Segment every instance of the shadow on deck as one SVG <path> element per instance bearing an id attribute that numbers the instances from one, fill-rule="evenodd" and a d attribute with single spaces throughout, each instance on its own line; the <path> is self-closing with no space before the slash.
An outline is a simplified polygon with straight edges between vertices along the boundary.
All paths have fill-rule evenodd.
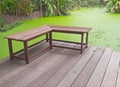
<path id="1" fill-rule="evenodd" d="M 119 66 L 120 60 L 120 53 L 113 52 L 112 50 L 108 48 L 90 47 L 86 49 L 82 55 L 81 55 L 79 51 L 66 49 L 60 48 L 52 48 L 54 49 L 48 51 L 42 55 L 40 56 L 29 64 L 25 65 L 24 61 L 18 60 L 16 59 L 12 61 L 6 60 L 5 61 L 0 63 L 0 87 L 120 87 L 120 64 Z M 71 46 L 77 46 L 71 44 Z"/>

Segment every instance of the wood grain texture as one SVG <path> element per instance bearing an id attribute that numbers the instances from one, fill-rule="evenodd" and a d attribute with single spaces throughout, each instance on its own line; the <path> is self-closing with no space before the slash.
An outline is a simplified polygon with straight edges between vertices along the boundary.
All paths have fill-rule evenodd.
<path id="1" fill-rule="evenodd" d="M 110 49 L 106 49 L 101 58 L 101 59 L 96 67 L 96 68 L 90 79 L 87 84 L 86 87 L 100 87 L 100 86 L 102 82 L 102 80 L 106 71 L 108 65 L 112 54 L 112 50 Z"/>
<path id="2" fill-rule="evenodd" d="M 29 64 L 27 66 L 23 61 L 15 60 L 14 59 L 11 63 L 9 60 L 3 61 L 0 64 L 0 87 L 120 87 L 120 53 L 114 52 L 112 52 L 112 50 L 108 48 L 90 47 L 89 46 L 81 55 L 78 50 L 73 50 L 58 48 L 51 49 L 51 50 L 40 56 L 35 60 Z M 74 44 L 70 44 L 72 48 L 73 47 L 78 45 L 79 44 L 72 45 Z M 65 46 L 67 44 L 63 44 L 63 42 L 62 42 L 58 44 L 60 44 Z M 38 50 L 38 49 L 39 44 L 35 50 L 33 51 Z M 32 53 L 32 49 L 31 52 L 29 53 Z"/>
<path id="3" fill-rule="evenodd" d="M 51 79 L 44 84 L 43 87 L 49 87 L 47 86 L 52 87 L 56 87 L 57 85 L 65 76 L 74 66 L 81 58 L 82 57 L 80 54 L 79 56 L 73 57 L 71 61 L 65 64 L 65 66 L 64 66 L 52 77 L 51 78 Z M 84 55 L 83 53 L 84 56 L 86 53 L 88 53 L 88 51 L 90 51 L 89 49 Z M 91 50 L 93 49 L 94 49 L 96 48 L 91 48 Z"/>
<path id="4" fill-rule="evenodd" d="M 71 70 L 64 78 L 57 86 L 58 87 L 70 87 L 71 85 L 77 77 L 79 74 L 83 69 L 92 56 L 93 56 L 94 52 L 94 50 L 97 48 L 94 48 L 94 49 L 87 52 L 86 53 L 87 55 L 82 56 L 82 57 Z"/>
<path id="5" fill-rule="evenodd" d="M 119 67 L 120 57 L 120 53 L 117 53 L 113 52 L 109 65 L 107 70 L 105 76 L 101 85 L 101 87 L 116 87 L 116 80 L 118 75 Z M 119 85 L 119 87 L 120 87 L 120 86 Z"/>
<path id="6" fill-rule="evenodd" d="M 117 81 L 116 87 L 120 87 L 120 66 L 119 64 L 119 69 Z"/>
<path id="7" fill-rule="evenodd" d="M 74 84 L 73 82 L 72 87 L 85 87 L 90 78 L 93 73 L 95 68 L 96 68 L 96 66 L 101 58 L 102 55 L 104 51 L 104 49 L 102 49 L 98 48 L 90 60 L 89 60 L 84 68 L 81 73 L 79 73 L 78 77 L 77 77 L 75 81 L 74 79 Z"/>

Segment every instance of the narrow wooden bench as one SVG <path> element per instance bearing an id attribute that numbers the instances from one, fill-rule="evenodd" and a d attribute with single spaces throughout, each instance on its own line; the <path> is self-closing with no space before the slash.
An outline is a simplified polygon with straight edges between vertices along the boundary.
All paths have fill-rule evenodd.
<path id="1" fill-rule="evenodd" d="M 52 29 L 47 26 L 40 26 L 42 27 L 35 28 L 31 30 L 30 30 L 20 33 L 5 37 L 8 39 L 9 50 L 10 56 L 10 60 L 13 60 L 13 58 L 17 58 L 20 59 L 25 60 L 27 64 L 29 63 L 30 59 L 31 59 L 35 56 L 39 54 L 41 52 L 43 52 L 41 51 L 34 54 L 35 55 L 29 56 L 28 55 L 28 48 L 33 46 L 37 44 L 38 43 L 33 44 L 32 46 L 28 46 L 28 41 L 32 40 L 36 38 L 45 34 L 46 34 L 46 39 L 45 39 L 48 43 L 48 36 L 49 34 L 49 39 L 51 38 L 51 33 Z M 13 51 L 12 40 L 19 41 L 23 42 L 24 48 L 24 49 L 14 53 Z M 25 55 L 25 58 L 21 58 L 21 57 L 15 55 L 21 52 L 24 51 Z M 49 45 L 49 47 L 46 47 L 43 51 L 44 51 L 52 47 L 51 41 L 53 40 L 49 40 Z"/>
<path id="2" fill-rule="evenodd" d="M 16 34 L 5 37 L 8 39 L 9 50 L 10 56 L 10 60 L 13 60 L 15 58 L 21 59 L 26 61 L 27 65 L 29 62 L 29 61 L 37 55 L 44 51 L 45 51 L 52 48 L 53 47 L 59 47 L 71 49 L 80 50 L 81 54 L 82 53 L 84 49 L 88 47 L 88 32 L 92 29 L 90 28 L 80 27 L 64 26 L 58 26 L 50 25 L 47 25 L 43 26 L 36 28 L 23 32 Z M 81 41 L 77 43 L 78 42 L 73 42 L 61 40 L 58 40 L 52 39 L 52 32 L 67 33 L 80 34 L 81 36 Z M 28 55 L 29 48 L 45 40 L 49 43 L 49 44 L 50 45 L 43 50 L 38 52 L 31 56 Z M 54 45 L 53 46 L 52 41 L 59 41 L 71 43 L 76 43 L 81 45 L 81 47 L 77 49 L 69 47 L 66 47 Z M 24 47 L 25 48 L 21 50 L 16 52 L 13 52 L 13 48 L 12 43 L 13 40 L 18 41 L 24 42 L 23 43 Z M 46 35 L 46 38 L 45 39 L 30 46 L 28 46 L 28 43 L 29 41 L 34 39 L 40 36 L 43 36 L 41 35 Z M 22 58 L 18 56 L 15 55 L 21 52 L 24 51 L 24 53 L 25 57 L 23 58 Z M 86 40 L 84 43 L 84 34 L 86 34 Z"/>
<path id="3" fill-rule="evenodd" d="M 76 48 L 66 47 L 62 46 L 52 45 L 54 47 L 58 47 L 71 49 L 80 50 L 81 55 L 82 54 L 84 49 L 88 47 L 88 33 L 91 29 L 92 28 L 82 27 L 68 26 L 61 26 L 49 25 L 50 28 L 53 29 L 52 32 L 67 33 L 78 34 L 82 35 L 81 36 L 81 39 L 80 40 L 82 41 L 78 42 L 74 42 L 61 40 L 51 39 L 54 41 L 60 41 L 70 43 L 80 44 L 82 46 L 80 48 Z M 86 33 L 86 41 L 84 41 L 84 36 Z M 70 40 L 70 39 L 71 38 L 67 39 Z"/>

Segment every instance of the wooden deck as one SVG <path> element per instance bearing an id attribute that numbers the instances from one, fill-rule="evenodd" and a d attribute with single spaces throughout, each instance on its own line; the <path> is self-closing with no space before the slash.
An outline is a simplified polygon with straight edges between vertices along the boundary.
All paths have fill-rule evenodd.
<path id="1" fill-rule="evenodd" d="M 29 64 L 25 64 L 24 61 L 18 60 L 17 59 L 12 61 L 7 60 L 0 62 L 0 87 L 120 87 L 120 53 L 114 52 L 110 49 L 108 48 L 90 47 L 84 51 L 82 55 L 81 55 L 79 51 L 66 49 L 60 48 L 54 48 L 40 56 Z M 38 45 L 36 46 L 36 50 L 37 50 L 42 47 Z M 71 46 L 77 47 L 77 45 L 75 45 L 71 44 Z M 60 44 L 66 45 L 68 44 L 61 43 Z M 30 53 L 31 54 L 32 52 L 32 48 Z"/>

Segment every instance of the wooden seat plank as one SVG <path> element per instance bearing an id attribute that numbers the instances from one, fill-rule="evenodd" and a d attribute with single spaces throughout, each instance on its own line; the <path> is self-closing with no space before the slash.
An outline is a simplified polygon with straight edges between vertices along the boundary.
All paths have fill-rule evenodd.
<path id="1" fill-rule="evenodd" d="M 37 27 L 39 28 L 34 28 L 34 29 L 23 32 L 16 34 L 5 37 L 8 39 L 9 52 L 10 56 L 10 60 L 12 60 L 16 57 L 16 58 L 20 58 L 21 59 L 20 57 L 14 56 L 17 54 L 15 53 L 14 53 L 12 44 L 12 40 L 22 41 L 24 46 L 24 50 L 23 50 L 25 54 L 24 57 L 25 55 L 25 59 L 24 59 L 27 65 L 30 61 L 30 56 L 28 56 L 28 52 L 29 50 L 28 51 L 29 46 L 28 45 L 28 41 L 29 41 L 38 37 L 42 35 L 46 34 L 46 42 L 49 42 L 49 47 L 48 47 L 44 50 L 43 51 L 50 49 L 53 49 L 51 48 L 56 46 L 52 45 L 52 34 L 53 30 L 55 32 L 63 32 L 70 33 L 81 34 L 81 43 L 80 43 L 81 45 L 80 50 L 79 48 L 81 55 L 83 52 L 84 48 L 87 48 L 88 46 L 88 32 L 89 32 L 91 28 L 80 27 L 64 26 L 50 26 L 44 25 L 46 26 Z M 86 41 L 84 41 L 84 33 L 86 33 Z M 73 49 L 75 48 L 67 47 L 66 47 L 58 46 L 64 48 L 69 48 Z M 37 56 L 38 53 L 41 53 L 41 51 L 40 51 L 36 53 L 34 57 Z M 18 53 L 20 52 L 19 50 Z M 57 45 L 56 47 L 58 47 Z"/>
<path id="2" fill-rule="evenodd" d="M 82 27 L 68 26 L 64 26 L 54 25 L 50 25 L 48 26 L 54 30 L 52 31 L 63 31 L 77 33 L 86 33 L 90 31 L 91 29 L 92 28 Z"/>
<path id="3" fill-rule="evenodd" d="M 16 34 L 11 35 L 6 37 L 7 38 L 17 40 L 27 40 L 40 35 L 47 32 L 51 31 L 51 29 L 47 26 L 43 26 L 39 27 L 29 30 Z"/>

